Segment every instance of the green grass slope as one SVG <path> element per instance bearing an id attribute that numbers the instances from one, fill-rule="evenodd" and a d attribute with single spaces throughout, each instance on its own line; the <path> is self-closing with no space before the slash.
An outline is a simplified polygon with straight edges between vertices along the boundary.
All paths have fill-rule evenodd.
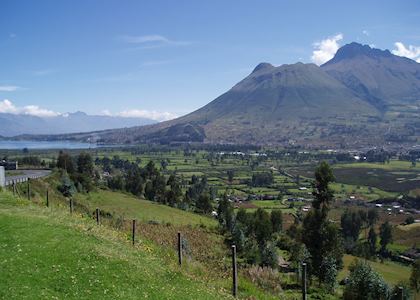
<path id="1" fill-rule="evenodd" d="M 226 291 L 187 274 L 176 265 L 174 253 L 157 249 L 151 244 L 142 241 L 136 248 L 130 245 L 125 235 L 104 226 L 96 226 L 92 220 L 78 216 L 70 216 L 64 210 L 43 208 L 34 205 L 25 200 L 18 200 L 9 193 L 0 192 L 0 299 L 154 299 L 216 299 L 231 298 Z"/>
<path id="2" fill-rule="evenodd" d="M 97 207 L 110 212 L 114 212 L 127 218 L 135 218 L 142 222 L 153 221 L 157 221 L 163 223 L 170 223 L 176 225 L 204 225 L 210 227 L 215 227 L 217 224 L 216 220 L 208 217 L 174 208 L 138 198 L 131 195 L 121 193 L 98 189 L 98 191 L 87 194 L 77 194 L 75 200 L 87 206 L 93 210 Z"/>

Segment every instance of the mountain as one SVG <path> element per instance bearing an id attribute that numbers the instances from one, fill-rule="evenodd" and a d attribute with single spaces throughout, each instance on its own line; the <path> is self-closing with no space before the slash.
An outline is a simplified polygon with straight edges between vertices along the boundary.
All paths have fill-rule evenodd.
<path id="1" fill-rule="evenodd" d="M 0 113 L 0 135 L 8 137 L 24 134 L 57 134 L 81 132 L 85 132 L 134 126 L 152 124 L 157 122 L 144 118 L 128 118 L 97 115 L 88 115 L 83 112 L 76 112 L 52 117 L 40 117 L 29 115 L 18 114 Z"/>
<path id="2" fill-rule="evenodd" d="M 57 137 L 61 139 L 70 138 L 80 140 L 125 143 L 155 142 L 160 143 L 200 142 L 215 143 L 244 143 L 274 145 L 293 145 L 318 148 L 352 148 L 388 145 L 398 147 L 419 143 L 420 122 L 418 117 L 420 108 L 420 65 L 412 60 L 394 55 L 390 52 L 355 43 L 351 43 L 340 48 L 332 59 L 321 66 L 299 63 L 275 67 L 268 63 L 261 63 L 245 78 L 228 91 L 200 109 L 177 119 L 152 125 Z"/>
<path id="3" fill-rule="evenodd" d="M 332 59 L 321 66 L 323 70 L 355 92 L 361 98 L 372 104 L 381 111 L 386 112 L 392 106 L 404 106 L 414 103 L 420 99 L 420 64 L 410 59 L 394 55 L 387 50 L 383 51 L 378 49 L 373 49 L 367 45 L 363 45 L 356 43 L 351 43 L 340 48 Z"/>

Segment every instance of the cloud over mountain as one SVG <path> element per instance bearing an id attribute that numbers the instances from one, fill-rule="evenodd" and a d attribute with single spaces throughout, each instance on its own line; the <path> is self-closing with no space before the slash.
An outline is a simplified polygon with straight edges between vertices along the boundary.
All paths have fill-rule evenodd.
<path id="1" fill-rule="evenodd" d="M 340 46 L 338 42 L 343 39 L 343 34 L 340 33 L 334 36 L 330 37 L 329 37 L 318 42 L 315 42 L 313 45 L 315 49 L 312 54 L 311 59 L 315 64 L 320 65 L 326 62 L 332 58 L 339 48 Z"/>
<path id="2" fill-rule="evenodd" d="M 416 46 L 410 45 L 409 44 L 407 48 L 402 42 L 397 42 L 393 45 L 395 45 L 396 49 L 392 50 L 392 53 L 395 55 L 406 57 L 414 60 L 419 63 L 420 63 L 420 46 Z"/>
<path id="3" fill-rule="evenodd" d="M 21 107 L 18 107 L 13 104 L 10 100 L 6 99 L 2 100 L 4 101 L 0 101 L 0 113 L 7 113 L 14 114 L 29 115 L 41 117 L 53 117 L 58 116 L 61 114 L 60 113 L 50 110 L 42 108 L 36 105 L 29 105 Z"/>

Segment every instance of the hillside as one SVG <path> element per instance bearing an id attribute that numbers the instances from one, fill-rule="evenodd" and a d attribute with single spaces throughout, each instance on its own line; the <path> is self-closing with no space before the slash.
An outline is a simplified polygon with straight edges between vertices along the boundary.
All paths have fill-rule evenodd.
<path id="1" fill-rule="evenodd" d="M 366 45 L 351 43 L 340 48 L 332 59 L 320 67 L 313 64 L 299 63 L 275 67 L 268 63 L 260 63 L 252 73 L 225 93 L 198 110 L 177 119 L 153 125 L 81 134 L 43 137 L 36 137 L 40 139 L 70 139 L 111 143 L 134 143 L 145 142 L 168 143 L 199 142 L 218 143 L 242 143 L 273 145 L 298 145 L 311 148 L 356 148 L 387 145 L 396 147 L 413 145 L 419 141 L 420 124 L 418 120 L 418 112 L 420 108 L 420 65 L 412 60 L 394 55 L 387 50 L 373 49 Z"/>
<path id="2" fill-rule="evenodd" d="M 91 298 L 110 299 L 138 299 L 142 298 L 159 299 L 215 299 L 230 298 L 229 295 L 196 278 L 192 278 L 179 270 L 174 263 L 164 262 L 163 253 L 156 252 L 153 245 L 143 243 L 137 248 L 133 248 L 128 242 L 124 242 L 124 236 L 110 229 L 95 226 L 93 222 L 79 217 L 70 217 L 62 211 L 36 207 L 23 200 L 14 199 L 11 195 L 0 193 L 0 217 L 1 239 L 0 256 L 2 260 L 2 272 L 0 272 L 0 299 L 20 299 L 24 298 L 39 299 L 51 298 L 84 299 Z"/>

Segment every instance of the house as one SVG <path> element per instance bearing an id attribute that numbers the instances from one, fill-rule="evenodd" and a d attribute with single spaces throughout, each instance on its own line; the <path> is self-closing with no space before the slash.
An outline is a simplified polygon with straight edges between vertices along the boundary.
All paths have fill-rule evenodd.
<path id="1" fill-rule="evenodd" d="M 5 178 L 5 170 L 3 166 L 0 166 L 0 187 L 4 187 L 6 183 Z"/>

